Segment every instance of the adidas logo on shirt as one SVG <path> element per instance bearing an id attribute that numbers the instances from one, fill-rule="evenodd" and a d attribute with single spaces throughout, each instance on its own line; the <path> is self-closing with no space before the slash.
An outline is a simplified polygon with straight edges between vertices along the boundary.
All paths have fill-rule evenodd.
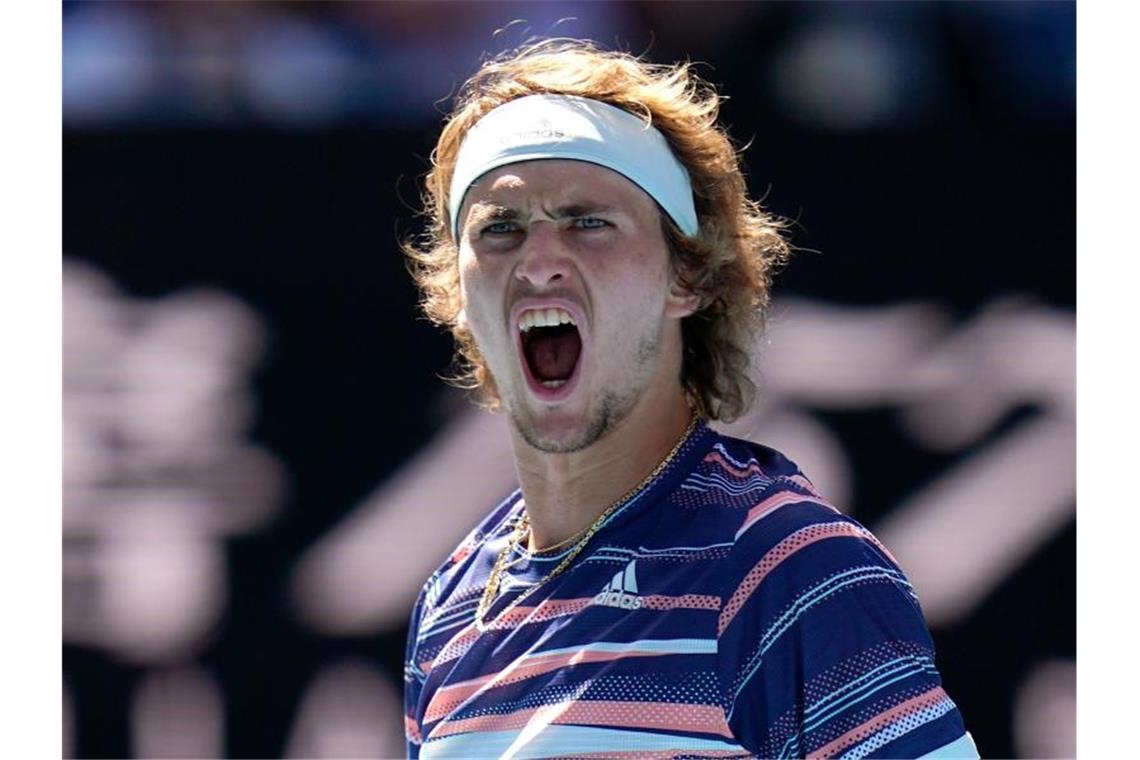
<path id="1" fill-rule="evenodd" d="M 593 599 L 593 603 L 627 610 L 633 610 L 641 608 L 642 602 L 638 592 L 635 573 L 635 566 L 636 560 L 631 560 L 625 569 L 615 574 L 613 578 Z"/>

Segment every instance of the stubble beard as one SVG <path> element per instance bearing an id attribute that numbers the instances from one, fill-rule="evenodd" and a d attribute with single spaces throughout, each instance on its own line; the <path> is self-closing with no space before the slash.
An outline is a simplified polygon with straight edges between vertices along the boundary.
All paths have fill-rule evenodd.
<path id="1" fill-rule="evenodd" d="M 532 448 L 548 453 L 573 453 L 587 448 L 603 437 L 619 423 L 628 416 L 647 387 L 652 376 L 653 365 L 660 352 L 662 330 L 659 326 L 654 333 L 643 336 L 637 351 L 632 380 L 623 388 L 609 388 L 604 391 L 600 400 L 595 406 L 579 435 L 568 440 L 552 440 L 539 433 L 529 414 L 520 412 L 513 408 L 508 408 L 508 415 L 515 429 Z"/>

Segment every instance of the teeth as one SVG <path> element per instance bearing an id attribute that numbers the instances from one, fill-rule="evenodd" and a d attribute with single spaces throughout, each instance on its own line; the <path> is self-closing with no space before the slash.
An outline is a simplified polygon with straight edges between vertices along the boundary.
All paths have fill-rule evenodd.
<path id="1" fill-rule="evenodd" d="M 544 387 L 553 389 L 561 386 L 565 384 L 566 380 L 550 380 L 548 381 L 540 381 Z"/>
<path id="2" fill-rule="evenodd" d="M 520 315 L 518 327 L 520 331 L 526 332 L 535 327 L 550 327 L 562 324 L 577 324 L 566 310 L 559 308 L 540 309 L 529 310 Z"/>

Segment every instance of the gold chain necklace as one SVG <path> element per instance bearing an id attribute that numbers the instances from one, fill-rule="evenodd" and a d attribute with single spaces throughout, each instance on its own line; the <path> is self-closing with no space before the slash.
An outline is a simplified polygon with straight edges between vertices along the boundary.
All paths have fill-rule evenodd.
<path id="1" fill-rule="evenodd" d="M 575 533 L 568 538 L 554 544 L 531 551 L 521 547 L 524 538 L 529 532 L 529 517 L 524 510 L 515 528 L 522 535 L 508 546 L 511 550 L 508 555 L 516 549 L 520 556 L 515 559 L 504 562 L 500 570 L 505 571 L 531 559 L 548 554 L 562 547 L 567 546 L 579 540 L 582 535 L 588 530 L 589 526 Z"/>
<path id="2" fill-rule="evenodd" d="M 577 541 L 589 528 L 587 527 L 577 532 L 568 538 L 551 545 L 526 552 L 531 556 L 534 556 L 551 553 L 557 549 L 567 546 Z M 529 533 L 529 516 L 524 510 L 522 522 Z"/>
<path id="3" fill-rule="evenodd" d="M 494 617 L 498 619 L 517 606 L 543 585 L 562 573 L 585 547 L 593 536 L 612 515 L 658 476 L 672 461 L 698 424 L 700 417 L 694 414 L 686 430 L 665 458 L 641 482 L 606 509 L 585 531 L 563 559 L 549 574 L 535 582 L 531 588 L 523 592 Z M 495 620 L 485 621 L 486 615 L 498 594 L 507 558 L 529 530 L 529 520 L 525 511 L 517 518 L 513 534 L 497 557 L 476 611 L 474 622 L 476 629 L 481 633 L 486 631 Z M 544 550 L 548 551 L 569 542 L 568 539 Z"/>
<path id="4" fill-rule="evenodd" d="M 550 554 L 556 550 L 574 543 L 580 539 L 590 526 L 576 532 L 566 539 L 550 545 L 533 550 L 522 549 L 523 538 L 527 536 L 530 527 L 529 516 L 524 510 L 518 519 L 516 527 L 521 536 L 509 546 L 511 550 L 518 550 L 519 558 L 504 562 L 501 569 L 506 570 L 531 559 Z"/>

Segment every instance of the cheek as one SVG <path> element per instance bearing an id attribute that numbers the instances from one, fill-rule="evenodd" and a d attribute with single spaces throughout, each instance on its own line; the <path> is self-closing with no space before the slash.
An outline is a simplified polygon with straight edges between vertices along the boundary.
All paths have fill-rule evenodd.
<path id="1" fill-rule="evenodd" d="M 477 273 L 472 272 L 469 259 L 461 253 L 457 261 L 458 279 L 458 287 L 459 309 L 458 320 L 460 325 L 468 330 L 472 329 L 471 320 L 473 315 L 472 311 L 477 309 L 473 302 L 475 291 L 472 284 L 477 281 Z"/>
<path id="2" fill-rule="evenodd" d="M 462 248 L 458 256 L 457 265 L 459 284 L 459 290 L 462 302 L 465 306 L 473 300 L 478 298 L 481 291 L 481 282 L 484 276 L 480 269 L 478 261 L 469 249 Z"/>
<path id="3" fill-rule="evenodd" d="M 632 314 L 640 321 L 649 318 L 655 318 L 662 312 L 668 291 L 669 281 L 667 269 L 646 252 L 640 251 L 632 254 L 621 266 L 611 267 L 603 273 L 602 281 L 606 283 L 610 296 L 622 311 Z"/>
<path id="4" fill-rule="evenodd" d="M 459 262 L 459 289 L 461 308 L 460 316 L 461 324 L 472 333 L 478 343 L 484 346 L 487 337 L 486 332 L 492 318 L 495 291 L 494 284 L 488 277 L 488 272 L 471 256 L 460 255 Z"/>

